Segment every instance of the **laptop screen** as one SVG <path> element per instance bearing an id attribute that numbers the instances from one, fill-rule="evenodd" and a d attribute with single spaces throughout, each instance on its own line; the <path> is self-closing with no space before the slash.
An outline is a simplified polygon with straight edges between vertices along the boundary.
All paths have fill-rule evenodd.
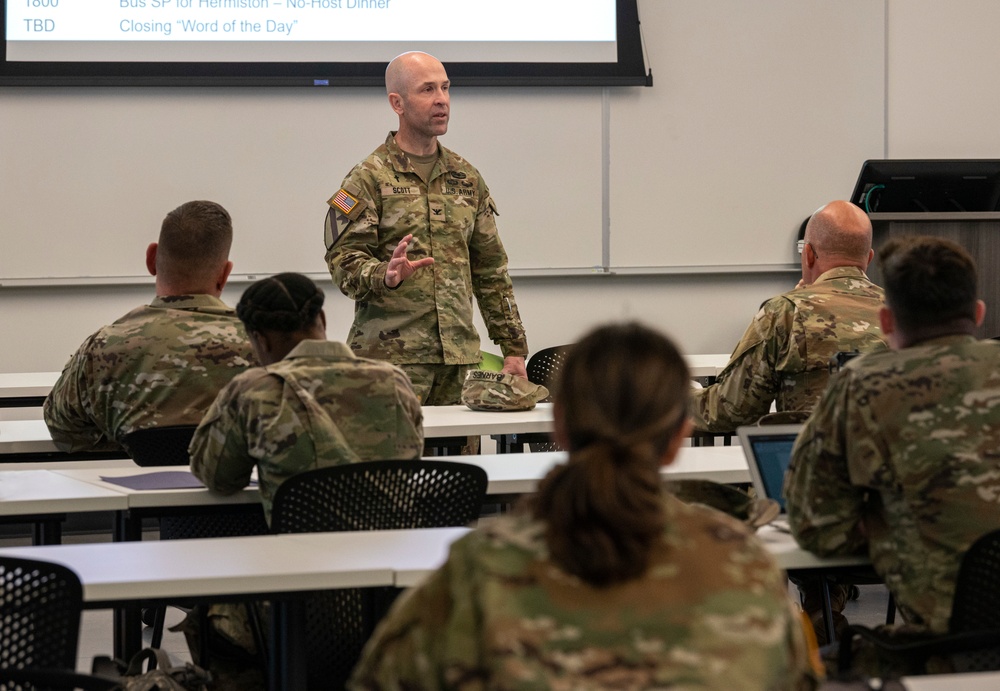
<path id="1" fill-rule="evenodd" d="M 790 436 L 752 438 L 750 442 L 760 476 L 767 498 L 777 500 L 783 512 L 785 511 L 785 504 L 782 492 L 784 476 L 789 464 L 791 454 L 795 441 L 795 435 Z"/>

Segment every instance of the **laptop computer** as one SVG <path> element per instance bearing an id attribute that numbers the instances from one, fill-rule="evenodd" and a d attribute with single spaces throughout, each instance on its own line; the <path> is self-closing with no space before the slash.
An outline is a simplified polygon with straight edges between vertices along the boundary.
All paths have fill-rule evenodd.
<path id="1" fill-rule="evenodd" d="M 782 492 L 785 474 L 790 462 L 791 452 L 802 425 L 749 426 L 738 427 L 737 432 L 748 463 L 753 486 L 758 496 L 774 500 L 779 504 L 781 511 L 780 516 L 771 523 L 776 527 L 788 531 L 788 525 L 784 497 Z"/>

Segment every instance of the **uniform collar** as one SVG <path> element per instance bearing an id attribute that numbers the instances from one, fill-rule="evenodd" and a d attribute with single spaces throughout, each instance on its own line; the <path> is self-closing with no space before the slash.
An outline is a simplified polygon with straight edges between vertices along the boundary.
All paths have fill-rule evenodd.
<path id="1" fill-rule="evenodd" d="M 817 283 L 844 277 L 861 278 L 868 280 L 868 278 L 864 271 L 857 267 L 853 266 L 841 266 L 828 270 L 819 276 L 814 283 Z"/>
<path id="2" fill-rule="evenodd" d="M 349 347 L 345 344 L 337 341 L 319 340 L 304 340 L 299 343 L 286 355 L 284 359 L 290 359 L 304 357 L 319 357 L 343 359 L 355 359 L 356 357 Z"/>
<path id="3" fill-rule="evenodd" d="M 195 294 L 191 295 L 165 296 L 157 296 L 151 301 L 149 306 L 153 308 L 188 310 L 211 313 L 230 314 L 235 314 L 234 310 L 228 306 L 217 297 L 206 294 Z"/>
<path id="4" fill-rule="evenodd" d="M 385 145 L 389 153 L 389 159 L 395 169 L 399 172 L 405 172 L 416 173 L 406 153 L 398 145 L 395 140 L 396 131 L 390 131 L 386 140 Z M 450 170 L 450 151 L 438 141 L 438 161 L 436 169 L 439 167 L 442 171 Z"/>

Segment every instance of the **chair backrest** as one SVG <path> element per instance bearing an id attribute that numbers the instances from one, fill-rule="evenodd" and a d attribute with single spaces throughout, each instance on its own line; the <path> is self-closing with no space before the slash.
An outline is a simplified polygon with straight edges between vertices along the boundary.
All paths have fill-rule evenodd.
<path id="1" fill-rule="evenodd" d="M 566 356 L 571 346 L 567 345 L 561 345 L 540 350 L 531 355 L 526 364 L 527 377 L 531 382 L 545 386 L 552 391 L 556 379 L 564 364 Z M 544 400 L 550 400 L 550 397 Z"/>
<path id="2" fill-rule="evenodd" d="M 190 461 L 188 448 L 197 425 L 178 425 L 146 428 L 134 431 L 124 437 L 121 442 L 126 451 L 136 464 L 141 467 L 176 465 L 188 465 Z"/>
<path id="3" fill-rule="evenodd" d="M 956 581 L 956 587 L 949 627 L 951 633 L 986 630 L 1000 628 L 1000 529 L 986 534 L 976 540 L 963 557 Z"/>
<path id="4" fill-rule="evenodd" d="M 484 469 L 469 464 L 445 461 L 407 460 L 403 461 L 374 461 L 316 469 L 290 477 L 277 488 L 272 505 L 271 526 L 273 532 L 281 533 L 446 527 L 467 525 L 478 517 L 486 495 L 488 479 Z M 305 672 L 308 690 L 343 688 L 375 626 L 385 613 L 399 590 L 388 588 L 341 589 L 312 596 L 304 602 L 274 603 L 272 613 L 276 617 L 284 616 L 285 607 L 306 607 L 308 613 L 305 639 L 309 663 Z"/>
<path id="5" fill-rule="evenodd" d="M 0 668 L 46 668 L 72 670 L 76 668 L 78 643 L 82 603 L 82 586 L 76 574 L 66 567 L 49 562 L 0 556 L 0 623 Z"/>
<path id="6" fill-rule="evenodd" d="M 272 509 L 271 528 L 276 533 L 368 530 L 465 526 L 477 518 L 485 499 L 488 481 L 486 472 L 477 466 L 449 461 L 405 460 L 401 461 L 376 461 L 328 467 L 309 471 L 288 478 L 276 489 Z"/>

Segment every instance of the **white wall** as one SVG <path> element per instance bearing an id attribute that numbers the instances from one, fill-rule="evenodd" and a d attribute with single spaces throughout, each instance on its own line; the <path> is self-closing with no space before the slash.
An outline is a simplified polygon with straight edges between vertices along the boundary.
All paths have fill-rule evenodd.
<path id="1" fill-rule="evenodd" d="M 678 242 L 654 232 L 658 226 L 682 228 L 703 209 L 713 219 L 711 231 L 737 240 L 774 233 L 788 246 L 787 264 L 795 260 L 792 244 L 799 220 L 824 200 L 848 196 L 860 165 L 846 167 L 840 154 L 846 146 L 872 157 L 1000 157 L 1000 136 L 994 122 L 998 104 L 993 65 L 1000 63 L 1000 47 L 988 29 L 998 25 L 1000 13 L 994 0 L 851 0 L 858 24 L 822 21 L 834 4 L 824 0 L 770 0 L 749 4 L 736 0 L 640 0 L 640 11 L 656 87 L 616 93 L 609 140 L 611 237 L 625 224 L 643 223 L 654 231 L 647 242 Z M 532 349 L 569 342 L 590 326 L 609 319 L 638 318 L 665 329 L 689 352 L 730 352 L 761 300 L 794 284 L 793 272 L 757 273 L 736 269 L 719 272 L 623 276 L 515 277 L 515 288 Z M 0 353 L 5 371 L 58 370 L 85 335 L 149 298 L 149 285 L 0 288 Z M 807 86 L 812 64 L 816 75 L 830 74 L 829 61 L 848 53 L 859 36 L 878 47 L 869 68 L 874 77 L 856 85 L 883 115 L 873 125 L 870 112 L 857 110 L 857 94 L 849 94 L 842 112 L 829 100 L 829 117 L 817 120 L 816 139 L 805 143 L 798 128 L 792 142 L 774 142 L 767 112 L 779 120 L 801 111 L 803 100 L 822 91 Z M 717 189 L 691 203 L 659 193 L 664 180 L 684 183 L 684 170 L 699 170 L 717 160 L 726 175 L 701 182 Z M 547 160 L 524 172 L 538 177 L 539 193 L 572 200 L 577 191 L 559 188 L 559 162 Z M 331 338 L 344 337 L 352 306 L 326 282 Z M 804 179 L 812 191 L 800 199 L 780 186 L 761 186 L 761 179 L 781 171 Z M 767 224 L 744 213 L 750 195 L 771 194 L 767 204 L 778 221 Z M 0 173 L 10 176 L 31 165 L 0 152 Z M 261 93 L 261 110 L 296 96 L 278 90 Z M 836 184 L 818 184 L 819 170 L 837 160 Z M 475 162 L 476 147 L 447 142 Z M 73 233 L 72 217 L 46 232 Z M 147 221 L 136 232 L 152 240 L 157 228 Z M 457 127 L 451 135 L 474 136 L 469 122 Z M 224 296 L 233 303 L 245 285 L 236 284 Z M 169 99 L 162 99 L 162 117 L 173 122 Z M 511 145 L 512 156 L 530 156 L 531 150 Z M 254 98 L 239 97 L 243 108 L 255 110 Z M 517 203 L 499 194 L 501 208 Z M 488 133 L 492 123 L 482 121 L 477 128 Z M 0 90 L 0 109 L 11 94 Z M 128 100 L 128 91 L 107 97 Z M 834 49 L 840 36 L 845 49 Z M 95 247 L 92 252 L 121 250 Z M 705 265 L 720 264 L 706 256 Z M 157 219 L 169 209 L 156 209 Z"/>

